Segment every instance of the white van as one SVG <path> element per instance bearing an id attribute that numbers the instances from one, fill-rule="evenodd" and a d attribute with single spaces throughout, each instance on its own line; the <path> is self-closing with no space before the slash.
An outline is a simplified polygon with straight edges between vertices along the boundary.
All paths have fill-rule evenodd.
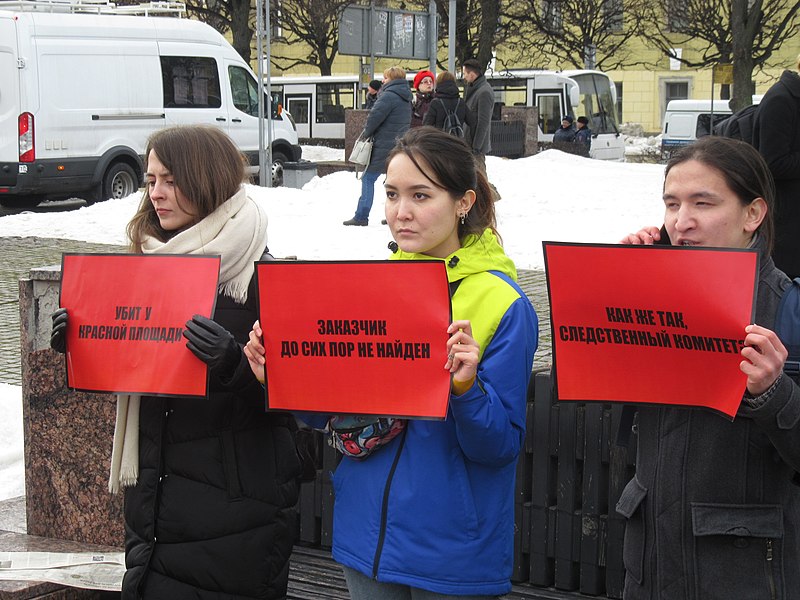
<path id="1" fill-rule="evenodd" d="M 715 100 L 712 104 L 710 99 L 700 100 L 681 99 L 683 100 L 673 100 L 668 103 L 663 123 L 661 151 L 662 159 L 667 160 L 676 149 L 690 144 L 697 139 L 710 134 L 712 127 L 731 115 L 728 100 Z"/>
<path id="2" fill-rule="evenodd" d="M 143 155 L 149 134 L 166 126 L 185 124 L 212 124 L 225 130 L 258 168 L 258 81 L 249 67 L 217 30 L 201 22 L 170 16 L 122 16 L 125 10 L 147 10 L 147 6 L 119 7 L 98 0 L 36 1 L 0 3 L 0 205 L 30 206 L 42 200 L 78 196 L 90 202 L 129 195 L 139 188 L 143 179 Z M 283 162 L 300 160 L 301 152 L 292 117 L 273 104 L 273 181 L 280 178 Z M 182 4 L 162 2 L 153 4 L 168 12 L 183 11 Z M 76 13 L 87 8 L 95 13 Z"/>

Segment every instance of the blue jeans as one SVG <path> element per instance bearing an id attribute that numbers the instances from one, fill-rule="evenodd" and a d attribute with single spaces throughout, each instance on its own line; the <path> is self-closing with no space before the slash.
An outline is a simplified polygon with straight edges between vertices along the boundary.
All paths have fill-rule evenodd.
<path id="1" fill-rule="evenodd" d="M 361 195 L 359 199 L 354 219 L 361 221 L 368 221 L 374 198 L 374 187 L 377 180 L 381 173 L 377 171 L 365 171 L 361 177 L 362 186 Z"/>
<path id="2" fill-rule="evenodd" d="M 343 566 L 345 576 L 351 600 L 477 600 L 488 600 L 500 598 L 496 596 L 456 595 L 446 595 L 404 585 L 378 582 L 353 569 Z"/>

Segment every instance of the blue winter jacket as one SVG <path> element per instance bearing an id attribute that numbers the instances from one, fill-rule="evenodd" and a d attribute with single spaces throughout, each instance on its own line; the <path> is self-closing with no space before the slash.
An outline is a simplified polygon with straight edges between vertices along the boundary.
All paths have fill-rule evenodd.
<path id="1" fill-rule="evenodd" d="M 530 302 L 516 283 L 516 269 L 489 229 L 446 259 L 449 281 L 462 280 L 452 299 L 453 320 L 469 319 L 482 352 L 475 385 L 461 396 L 451 395 L 446 421 L 409 420 L 405 433 L 362 462 L 344 457 L 334 475 L 335 496 L 333 556 L 340 563 L 379 581 L 408 585 L 444 594 L 461 595 L 500 595 L 509 591 L 513 560 L 514 490 L 516 461 L 524 442 L 527 387 L 538 337 L 538 319 Z M 432 259 L 426 256 L 398 251 L 392 259 Z"/>
<path id="2" fill-rule="evenodd" d="M 373 137 L 373 147 L 367 171 L 382 173 L 386 173 L 386 160 L 390 151 L 394 148 L 396 142 L 410 127 L 412 111 L 411 105 L 412 95 L 406 79 L 396 79 L 385 82 L 378 95 L 378 99 L 370 110 L 362 135 L 366 138 Z"/>

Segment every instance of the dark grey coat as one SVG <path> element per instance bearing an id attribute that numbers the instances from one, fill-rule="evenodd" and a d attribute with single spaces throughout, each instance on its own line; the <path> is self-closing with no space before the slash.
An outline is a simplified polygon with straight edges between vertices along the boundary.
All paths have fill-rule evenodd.
<path id="1" fill-rule="evenodd" d="M 465 99 L 468 109 L 474 113 L 475 125 L 466 128 L 466 138 L 474 153 L 485 155 L 491 151 L 491 122 L 494 105 L 494 91 L 488 82 L 482 74 L 472 83 L 467 85 L 465 89 Z"/>
<path id="2" fill-rule="evenodd" d="M 773 256 L 777 266 L 792 278 L 800 276 L 800 76 L 796 71 L 783 71 L 780 80 L 771 87 L 763 97 L 754 120 L 753 143 L 767 162 L 774 178 L 777 192 L 775 217 L 776 241 Z"/>
<path id="3" fill-rule="evenodd" d="M 792 480 L 800 469 L 800 388 L 784 374 L 773 395 L 761 408 L 753 409 L 743 403 L 734 421 L 707 410 L 665 406 L 639 407 L 636 474 L 623 491 L 616 510 L 628 519 L 624 542 L 625 600 L 800 599 L 800 488 Z M 772 329 L 780 297 L 790 281 L 762 251 L 755 322 Z"/>
<path id="4" fill-rule="evenodd" d="M 362 135 L 366 137 L 373 137 L 373 147 L 369 165 L 367 171 L 382 173 L 386 171 L 386 159 L 397 141 L 410 127 L 412 107 L 411 109 L 412 94 L 407 81 L 403 79 L 396 79 L 385 82 L 382 87 L 376 102 L 370 111 Z"/>

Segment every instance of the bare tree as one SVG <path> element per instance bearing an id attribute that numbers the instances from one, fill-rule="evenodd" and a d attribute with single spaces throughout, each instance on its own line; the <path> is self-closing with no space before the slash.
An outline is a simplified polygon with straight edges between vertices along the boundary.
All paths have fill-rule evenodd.
<path id="1" fill-rule="evenodd" d="M 252 42 L 255 34 L 255 13 L 250 0 L 185 0 L 188 14 L 210 25 L 224 34 L 230 31 L 232 39 L 232 45 L 247 63 L 250 63 Z"/>
<path id="2" fill-rule="evenodd" d="M 280 54 L 273 47 L 271 63 L 281 70 L 287 70 L 299 65 L 310 65 L 319 68 L 321 75 L 331 75 L 333 62 L 338 52 L 338 30 L 341 14 L 345 7 L 355 3 L 351 0 L 290 0 L 280 1 L 272 0 L 271 22 L 282 29 L 288 40 L 293 43 L 299 41 L 308 46 L 310 52 L 306 54 L 297 52 Z"/>
<path id="3" fill-rule="evenodd" d="M 642 63 L 641 58 L 632 52 L 630 41 L 640 34 L 642 9 L 635 10 L 633 6 L 644 0 L 588 0 L 517 0 L 507 3 L 503 19 L 514 32 L 507 44 L 508 49 L 514 53 L 515 62 L 549 62 L 555 59 L 562 65 L 569 65 L 579 68 L 596 68 L 602 70 L 610 70 Z"/>
<path id="4" fill-rule="evenodd" d="M 734 111 L 751 104 L 754 91 L 753 71 L 768 65 L 773 54 L 787 41 L 800 33 L 800 3 L 795 0 L 651 0 L 642 15 L 645 22 L 644 37 L 664 54 L 693 68 L 701 68 L 723 63 L 733 63 L 733 91 L 731 106 Z M 698 52 L 682 52 L 679 58 L 673 49 L 686 45 L 699 48 Z M 723 88 L 723 97 L 728 96 L 729 90 Z"/>
<path id="5" fill-rule="evenodd" d="M 484 65 L 488 65 L 492 59 L 494 50 L 505 38 L 507 30 L 501 26 L 500 17 L 501 13 L 500 8 L 501 3 L 497 0 L 456 0 L 456 28 L 454 40 L 448 40 L 448 43 L 455 43 L 455 56 L 457 65 L 469 58 L 475 58 Z M 437 11 L 440 25 L 439 30 L 440 46 L 444 46 L 445 40 L 448 34 L 447 27 L 449 16 L 449 0 L 436 0 Z M 418 0 L 418 4 L 423 10 L 427 9 L 427 3 L 422 0 Z"/>

